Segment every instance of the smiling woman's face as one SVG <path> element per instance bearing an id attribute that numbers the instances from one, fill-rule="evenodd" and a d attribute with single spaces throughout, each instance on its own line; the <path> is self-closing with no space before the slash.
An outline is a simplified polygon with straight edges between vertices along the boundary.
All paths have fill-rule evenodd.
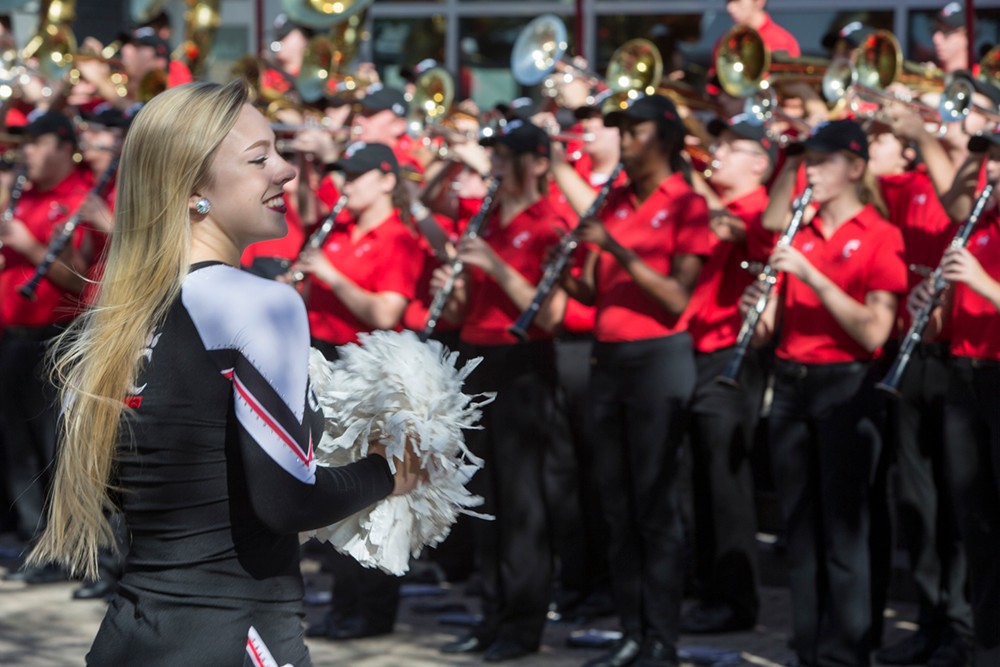
<path id="1" fill-rule="evenodd" d="M 237 121 L 220 145 L 210 166 L 211 184 L 198 193 L 211 202 L 210 218 L 240 247 L 262 240 L 281 238 L 287 231 L 283 198 L 283 186 L 295 176 L 295 171 L 275 150 L 273 131 L 264 116 L 250 105 L 245 105 Z"/>

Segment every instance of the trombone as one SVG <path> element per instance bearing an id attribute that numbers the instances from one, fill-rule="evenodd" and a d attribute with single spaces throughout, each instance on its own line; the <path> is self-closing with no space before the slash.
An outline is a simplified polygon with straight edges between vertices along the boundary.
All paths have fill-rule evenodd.
<path id="1" fill-rule="evenodd" d="M 733 98 L 750 98 L 763 87 L 765 81 L 771 86 L 787 83 L 821 83 L 830 61 L 822 58 L 792 57 L 782 54 L 772 54 L 757 31 L 751 27 L 736 25 L 722 36 L 715 62 L 716 70 L 722 89 Z"/>

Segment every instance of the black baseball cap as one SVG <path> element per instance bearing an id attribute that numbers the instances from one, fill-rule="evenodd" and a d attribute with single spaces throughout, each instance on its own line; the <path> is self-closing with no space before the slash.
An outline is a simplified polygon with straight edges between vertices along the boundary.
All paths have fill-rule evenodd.
<path id="1" fill-rule="evenodd" d="M 1000 125 L 992 131 L 971 136 L 968 143 L 968 150 L 973 153 L 980 153 L 985 152 L 990 149 L 990 144 L 1000 146 Z"/>
<path id="2" fill-rule="evenodd" d="M 777 160 L 778 150 L 777 143 L 768 134 L 763 124 L 751 122 L 747 114 L 740 114 L 729 119 L 728 121 L 716 118 L 709 122 L 707 129 L 714 136 L 720 136 L 724 131 L 728 130 L 740 138 L 758 142 L 765 151 L 773 164 Z"/>
<path id="3" fill-rule="evenodd" d="M 604 124 L 609 127 L 620 127 L 626 118 L 641 121 L 655 120 L 661 122 L 681 124 L 680 117 L 674 104 L 670 99 L 662 95 L 656 94 L 639 97 L 632 102 L 624 109 L 617 109 L 604 116 Z"/>
<path id="4" fill-rule="evenodd" d="M 103 102 L 89 110 L 82 110 L 81 115 L 85 121 L 91 124 L 98 125 L 108 128 L 127 128 L 131 122 L 131 118 L 126 116 L 124 113 L 107 103 Z"/>
<path id="5" fill-rule="evenodd" d="M 273 37 L 274 41 L 281 41 L 290 34 L 293 30 L 299 30 L 307 40 L 314 35 L 312 28 L 293 22 L 286 13 L 279 13 L 273 23 Z"/>
<path id="6" fill-rule="evenodd" d="M 785 152 L 789 155 L 801 154 L 804 150 L 811 150 L 822 153 L 832 153 L 840 151 L 844 151 L 852 153 L 867 161 L 869 158 L 867 134 L 859 123 L 850 119 L 843 119 L 822 123 L 817 126 L 809 137 L 803 142 L 789 145 Z"/>
<path id="7" fill-rule="evenodd" d="M 830 32 L 825 35 L 822 40 L 822 46 L 827 49 L 833 49 L 839 41 L 845 41 L 850 48 L 856 48 L 862 44 L 876 30 L 864 25 L 862 21 L 855 20 L 846 24 L 837 31 Z"/>
<path id="8" fill-rule="evenodd" d="M 505 116 L 506 120 L 513 120 L 518 119 L 524 121 L 528 121 L 537 113 L 541 111 L 543 104 L 534 100 L 529 97 L 520 97 L 512 100 L 508 103 L 498 103 L 494 108 Z"/>
<path id="9" fill-rule="evenodd" d="M 514 119 L 506 123 L 498 135 L 482 139 L 480 143 L 486 145 L 502 144 L 507 147 L 515 154 L 532 154 L 542 157 L 549 158 L 551 154 L 551 141 L 549 135 L 541 128 L 529 122 L 518 119 Z"/>
<path id="10" fill-rule="evenodd" d="M 399 177 L 399 166 L 397 158 L 390 147 L 381 143 L 354 142 L 347 147 L 339 160 L 330 165 L 330 169 L 340 171 L 354 175 L 360 175 L 372 170 L 377 169 L 385 173 L 391 173 Z"/>
<path id="11" fill-rule="evenodd" d="M 966 16 L 964 4 L 956 0 L 949 2 L 935 15 L 934 20 L 937 24 L 951 28 L 958 28 L 966 26 Z"/>
<path id="12" fill-rule="evenodd" d="M 409 105 L 403 92 L 397 89 L 385 87 L 381 84 L 373 84 L 366 89 L 365 97 L 360 100 L 359 104 L 363 111 L 375 112 L 390 110 L 400 117 L 407 117 L 409 110 Z"/>
<path id="13" fill-rule="evenodd" d="M 169 59 L 170 53 L 170 48 L 168 42 L 158 35 L 158 34 L 152 27 L 142 27 L 135 30 L 130 37 L 129 42 L 134 45 L 152 47 L 157 57 L 161 57 Z"/>
<path id="14" fill-rule="evenodd" d="M 33 139 L 48 134 L 54 134 L 61 140 L 76 142 L 76 136 L 75 129 L 72 123 L 64 114 L 57 112 L 45 112 L 24 126 L 16 126 L 8 128 L 11 134 L 22 134 Z"/>
<path id="15" fill-rule="evenodd" d="M 604 104 L 613 94 L 609 88 L 600 92 L 593 97 L 592 103 L 578 107 L 573 112 L 574 116 L 579 120 L 590 118 L 597 116 L 601 116 L 603 113 L 602 109 Z"/>

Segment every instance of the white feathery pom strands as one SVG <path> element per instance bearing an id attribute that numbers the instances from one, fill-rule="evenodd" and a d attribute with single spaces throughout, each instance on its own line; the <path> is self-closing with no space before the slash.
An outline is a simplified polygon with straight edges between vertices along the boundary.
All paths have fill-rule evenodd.
<path id="1" fill-rule="evenodd" d="M 491 519 L 468 509 L 482 504 L 483 498 L 471 495 L 464 485 L 484 464 L 464 444 L 463 429 L 479 428 L 480 408 L 494 399 L 494 394 L 467 395 L 461 392 L 464 381 L 480 362 L 477 358 L 456 369 L 457 354 L 436 341 L 421 342 L 414 332 L 379 331 L 359 336 L 360 343 L 340 347 L 340 360 L 330 363 L 315 349 L 310 356 L 310 380 L 326 418 L 325 432 L 316 452 L 318 464 L 337 467 L 367 456 L 369 440 L 384 443 L 391 468 L 409 442 L 428 475 L 407 495 L 389 497 L 331 526 L 302 534 L 303 540 L 312 537 L 329 542 L 338 550 L 365 564 L 399 576 L 408 570 L 410 555 L 417 556 L 425 545 L 436 545 L 446 537 L 460 512 Z"/>

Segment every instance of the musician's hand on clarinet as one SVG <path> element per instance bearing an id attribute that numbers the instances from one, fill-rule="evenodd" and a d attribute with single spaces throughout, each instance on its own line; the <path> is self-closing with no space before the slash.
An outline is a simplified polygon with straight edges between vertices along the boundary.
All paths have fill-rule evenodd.
<path id="1" fill-rule="evenodd" d="M 951 247 L 945 251 L 942 261 L 942 277 L 953 283 L 964 283 L 980 295 L 991 279 L 978 261 L 966 247 Z"/>
<path id="2" fill-rule="evenodd" d="M 320 249 L 307 249 L 300 256 L 292 268 L 293 273 L 297 270 L 313 275 L 317 279 L 325 283 L 333 289 L 343 276 L 330 262 Z"/>
<path id="3" fill-rule="evenodd" d="M 7 222 L 0 222 L 0 243 L 23 255 L 28 256 L 32 250 L 36 250 L 42 246 L 21 220 L 13 219 Z M 60 230 L 56 229 L 54 235 L 58 234 Z"/>
<path id="4" fill-rule="evenodd" d="M 907 309 L 911 316 L 915 316 L 918 312 L 931 309 L 934 301 L 934 288 L 931 279 L 925 279 L 916 286 L 910 292 L 907 299 Z"/>
<path id="5" fill-rule="evenodd" d="M 596 217 L 581 219 L 576 229 L 575 234 L 582 243 L 588 243 L 598 247 L 603 250 L 607 250 L 614 242 L 613 238 L 608 232 L 603 223 Z"/>
<path id="6" fill-rule="evenodd" d="M 776 270 L 780 272 L 784 272 L 795 276 L 807 284 L 811 284 L 811 279 L 814 268 L 801 252 L 791 246 L 776 247 L 769 261 L 770 265 Z"/>
<path id="7" fill-rule="evenodd" d="M 754 309 L 765 291 L 765 284 L 759 280 L 753 280 L 745 289 L 741 296 L 738 308 L 741 317 L 745 317 L 750 310 Z"/>
<path id="8" fill-rule="evenodd" d="M 81 204 L 79 209 L 80 219 L 90 222 L 94 227 L 103 232 L 110 233 L 113 227 L 113 214 L 103 198 L 98 195 L 90 192 Z"/>
<path id="9" fill-rule="evenodd" d="M 476 266 L 493 277 L 502 267 L 503 261 L 481 237 L 464 237 L 458 245 L 458 255 L 462 262 L 471 266 Z"/>

